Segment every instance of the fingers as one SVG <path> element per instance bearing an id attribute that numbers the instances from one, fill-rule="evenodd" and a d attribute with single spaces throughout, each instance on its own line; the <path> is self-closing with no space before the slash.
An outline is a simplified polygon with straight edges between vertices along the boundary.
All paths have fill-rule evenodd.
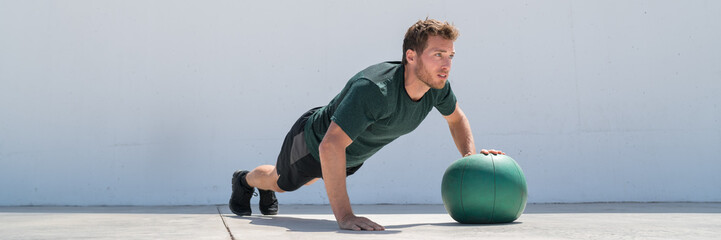
<path id="1" fill-rule="evenodd" d="M 386 229 L 382 226 L 372 221 L 368 220 L 370 223 L 370 225 L 374 231 L 382 231 Z"/>
<path id="2" fill-rule="evenodd" d="M 359 219 L 362 220 L 356 225 L 359 227 L 363 230 L 370 231 L 381 231 L 385 230 L 384 227 L 364 217 L 360 217 Z"/>
<path id="3" fill-rule="evenodd" d="M 371 224 L 363 223 L 357 223 L 359 224 L 354 224 L 350 229 L 350 230 L 359 231 L 363 230 L 366 231 L 381 231 L 385 230 L 383 227 L 377 224 L 369 225 Z"/>
<path id="4" fill-rule="evenodd" d="M 506 155 L 505 153 L 499 150 L 492 149 L 490 150 L 483 149 L 479 152 L 482 154 L 486 155 L 490 154 L 497 155 Z"/>
<path id="5" fill-rule="evenodd" d="M 493 149 L 488 151 L 491 152 L 489 153 L 496 155 L 505 155 L 505 153 L 500 150 L 497 150 Z"/>
<path id="6" fill-rule="evenodd" d="M 378 231 L 382 230 L 381 227 L 376 224 L 374 224 L 378 226 L 374 226 L 370 224 L 365 223 L 361 223 L 359 224 L 360 229 L 368 231 Z"/>

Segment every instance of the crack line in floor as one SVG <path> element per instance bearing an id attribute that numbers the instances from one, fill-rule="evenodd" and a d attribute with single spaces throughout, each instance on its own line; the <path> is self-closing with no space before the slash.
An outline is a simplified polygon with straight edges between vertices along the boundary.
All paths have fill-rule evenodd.
<path id="1" fill-rule="evenodd" d="M 219 206 L 216 207 L 219 215 L 226 229 L 230 236 L 230 238 L 231 240 L 235 240 L 235 239 L 230 229 L 227 224 L 223 215 L 222 214 Z"/>

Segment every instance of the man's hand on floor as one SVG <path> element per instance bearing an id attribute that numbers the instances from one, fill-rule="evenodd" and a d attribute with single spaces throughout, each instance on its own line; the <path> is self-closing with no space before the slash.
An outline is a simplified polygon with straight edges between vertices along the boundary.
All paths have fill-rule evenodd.
<path id="1" fill-rule="evenodd" d="M 348 215 L 338 221 L 339 227 L 342 229 L 360 231 L 360 230 L 375 231 L 382 231 L 386 229 L 384 227 L 374 222 L 367 218 L 363 217 L 358 217 L 354 215 Z"/>

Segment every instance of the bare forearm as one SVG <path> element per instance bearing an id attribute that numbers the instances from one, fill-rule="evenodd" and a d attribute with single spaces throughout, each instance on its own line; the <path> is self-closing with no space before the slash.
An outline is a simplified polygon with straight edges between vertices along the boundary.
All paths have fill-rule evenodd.
<path id="1" fill-rule="evenodd" d="M 326 189 L 330 204 L 336 218 L 336 220 L 341 221 L 343 217 L 353 214 L 346 188 L 346 162 L 345 149 L 330 145 L 324 145 L 320 149 L 321 168 Z"/>
<path id="2" fill-rule="evenodd" d="M 461 117 L 458 121 L 450 122 L 449 123 L 450 132 L 457 147 L 462 156 L 467 156 L 475 153 L 476 151 L 473 136 L 470 125 L 465 115 L 461 111 Z"/>

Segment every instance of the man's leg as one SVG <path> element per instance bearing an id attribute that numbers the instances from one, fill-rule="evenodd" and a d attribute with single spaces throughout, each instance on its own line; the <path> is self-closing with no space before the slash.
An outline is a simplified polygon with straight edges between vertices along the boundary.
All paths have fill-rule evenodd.
<path id="1" fill-rule="evenodd" d="M 277 173 L 275 166 L 269 165 L 261 165 L 253 170 L 246 176 L 246 180 L 249 185 L 256 188 L 265 190 L 269 190 L 280 193 L 286 192 L 280 188 L 277 183 L 279 176 Z M 309 182 L 304 184 L 304 186 L 308 186 L 314 183 L 321 178 L 315 178 Z"/>
<path id="2" fill-rule="evenodd" d="M 314 176 L 320 176 L 320 168 L 319 164 L 308 152 L 303 133 L 304 127 L 307 120 L 318 108 L 314 108 L 303 114 L 293 125 L 284 140 L 277 161 L 276 166 L 268 165 L 262 165 L 257 167 L 251 171 L 237 171 L 233 175 L 233 194 L 232 192 L 229 206 L 234 213 L 242 216 L 251 214 L 250 205 L 250 199 L 255 188 L 259 189 L 260 200 L 259 205 L 261 212 L 265 215 L 275 215 L 278 211 L 278 202 L 275 196 L 275 192 L 293 191 L 304 185 L 309 185 L 308 182 L 315 182 Z M 298 172 L 298 165 L 304 169 L 311 169 L 310 177 L 305 173 Z M 309 167 L 298 162 L 310 162 L 311 166 Z"/>
<path id="3" fill-rule="evenodd" d="M 279 176 L 277 173 L 275 166 L 269 165 L 261 165 L 252 170 L 246 177 L 246 181 L 250 186 L 255 187 L 259 189 L 268 190 L 281 193 L 285 191 L 280 188 L 277 183 Z"/>
<path id="4" fill-rule="evenodd" d="M 246 175 L 245 182 L 252 187 L 258 188 L 260 197 L 259 205 L 261 212 L 265 215 L 274 215 L 278 213 L 278 202 L 274 192 L 284 192 L 277 184 L 279 176 L 275 170 L 275 166 L 269 165 L 260 165 Z"/>
<path id="5" fill-rule="evenodd" d="M 278 213 L 278 202 L 274 192 L 286 192 L 278 186 L 278 182 L 279 176 L 274 165 L 263 165 L 257 167 L 247 174 L 245 178 L 245 182 L 252 187 L 258 188 L 260 197 L 259 205 L 261 212 L 265 215 L 274 215 Z M 316 178 L 303 185 L 310 185 L 318 179 Z"/>

